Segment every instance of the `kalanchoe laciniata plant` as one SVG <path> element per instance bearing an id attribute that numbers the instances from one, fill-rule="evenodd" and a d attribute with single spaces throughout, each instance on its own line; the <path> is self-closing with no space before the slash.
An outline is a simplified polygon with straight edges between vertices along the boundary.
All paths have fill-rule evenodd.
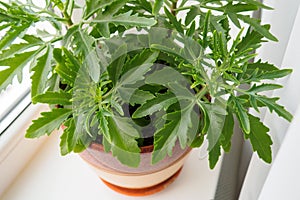
<path id="1" fill-rule="evenodd" d="M 89 0 L 80 3 L 72 0 L 46 0 L 35 3 L 31 0 L 23 1 L 0 2 L 0 28 L 2 37 L 0 43 L 0 90 L 5 90 L 16 76 L 21 81 L 23 69 L 28 65 L 31 75 L 32 85 L 31 89 L 32 103 L 48 103 L 52 110 L 44 113 L 27 129 L 26 137 L 33 138 L 51 134 L 52 131 L 64 125 L 60 146 L 63 155 L 73 152 L 81 152 L 93 141 L 102 142 L 106 151 L 110 151 L 123 164 L 134 167 L 139 165 L 139 146 L 144 145 L 147 137 L 152 138 L 154 145 L 152 159 L 153 165 L 172 153 L 172 149 L 178 141 L 183 149 L 188 146 L 198 147 L 207 139 L 210 168 L 214 167 L 221 153 L 221 148 L 227 153 L 230 149 L 235 117 L 246 139 L 250 140 L 254 151 L 267 163 L 272 161 L 271 150 L 272 140 L 268 134 L 269 130 L 259 119 L 249 112 L 250 107 L 258 113 L 263 106 L 291 122 L 293 116 L 277 103 L 279 97 L 267 97 L 264 92 L 281 88 L 283 86 L 269 82 L 292 73 L 289 69 L 280 69 L 265 61 L 260 60 L 255 52 L 265 41 L 278 41 L 270 32 L 270 25 L 261 25 L 260 20 L 250 17 L 249 12 L 261 9 L 272 9 L 254 0 L 198 0 L 194 1 L 160 0 L 151 1 L 141 0 Z M 238 34 L 234 34 L 233 30 L 238 30 Z"/>

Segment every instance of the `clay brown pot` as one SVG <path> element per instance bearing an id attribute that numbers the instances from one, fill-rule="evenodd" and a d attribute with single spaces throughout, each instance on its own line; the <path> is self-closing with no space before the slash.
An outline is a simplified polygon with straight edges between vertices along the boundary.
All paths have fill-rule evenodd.
<path id="1" fill-rule="evenodd" d="M 168 156 L 157 164 L 153 165 L 151 163 L 151 153 L 153 149 L 153 146 L 149 146 L 141 147 L 141 159 L 139 167 L 133 168 L 123 165 L 110 153 L 104 152 L 102 144 L 93 143 L 83 152 L 80 155 L 95 171 L 107 186 L 116 191 L 123 194 L 133 196 L 143 196 L 152 194 L 161 191 L 168 185 L 173 182 L 178 175 L 188 154 L 192 150 L 189 148 L 181 149 L 179 142 L 176 142 L 171 158 Z"/>

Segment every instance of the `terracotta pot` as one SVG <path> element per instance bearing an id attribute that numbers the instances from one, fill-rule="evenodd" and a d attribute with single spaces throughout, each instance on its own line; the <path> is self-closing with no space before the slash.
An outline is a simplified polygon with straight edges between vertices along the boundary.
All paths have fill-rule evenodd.
<path id="1" fill-rule="evenodd" d="M 112 189 L 120 193 L 132 196 L 143 196 L 152 194 L 160 191 L 175 180 L 179 173 L 187 156 L 191 149 L 190 148 L 182 149 L 181 148 L 178 141 L 173 149 L 173 153 L 171 157 L 167 156 L 165 159 L 154 165 L 151 165 L 151 153 L 154 147 L 152 146 L 141 147 L 141 161 L 139 167 L 133 168 L 122 165 L 111 153 L 104 152 L 102 144 L 93 143 L 83 152 L 80 155 L 96 172 L 98 176 L 102 179 L 104 183 Z"/>

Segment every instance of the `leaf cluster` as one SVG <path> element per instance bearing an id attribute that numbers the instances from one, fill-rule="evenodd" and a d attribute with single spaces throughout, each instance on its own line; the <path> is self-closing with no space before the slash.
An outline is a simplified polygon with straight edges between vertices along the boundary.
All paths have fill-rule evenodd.
<path id="1" fill-rule="evenodd" d="M 262 107 L 266 107 L 288 121 L 292 121 L 292 115 L 276 102 L 280 98 L 266 96 L 265 92 L 281 88 L 283 86 L 270 82 L 291 74 L 291 69 L 281 69 L 269 63 L 259 60 L 255 52 L 265 41 L 278 41 L 270 31 L 270 24 L 262 25 L 259 19 L 251 18 L 249 11 L 271 8 L 255 0 L 196 0 L 192 6 L 184 0 L 179 3 L 175 0 L 88 0 L 82 5 L 77 5 L 74 0 L 44 0 L 43 6 L 37 5 L 30 0 L 25 3 L 17 1 L 9 3 L 0 2 L 0 31 L 4 33 L 0 41 L 0 91 L 6 89 L 16 76 L 21 82 L 23 69 L 28 66 L 31 73 L 32 86 L 31 91 L 33 103 L 45 103 L 50 105 L 52 110 L 41 115 L 27 130 L 26 137 L 32 138 L 50 134 L 54 130 L 63 125 L 64 129 L 60 144 L 62 156 L 71 152 L 82 152 L 91 142 L 100 140 L 107 152 L 111 152 L 122 163 L 136 168 L 140 161 L 138 140 L 150 134 L 154 141 L 154 150 L 152 154 L 152 164 L 158 163 L 167 156 L 171 156 L 175 143 L 179 142 L 181 148 L 199 147 L 206 138 L 209 144 L 208 151 L 211 169 L 215 166 L 221 154 L 221 147 L 226 152 L 230 151 L 231 139 L 236 118 L 245 138 L 250 140 L 253 148 L 264 161 L 271 163 L 271 150 L 272 140 L 268 134 L 269 130 L 258 118 L 249 113 L 250 107 L 259 112 Z M 82 11 L 78 22 L 74 22 L 72 17 L 75 10 Z M 36 25 L 42 22 L 53 28 L 52 32 Z M 183 12 L 187 13 L 184 19 L 177 17 Z M 232 29 L 239 29 L 238 35 L 232 34 Z M 29 29 L 34 29 L 37 34 L 30 34 Z"/>

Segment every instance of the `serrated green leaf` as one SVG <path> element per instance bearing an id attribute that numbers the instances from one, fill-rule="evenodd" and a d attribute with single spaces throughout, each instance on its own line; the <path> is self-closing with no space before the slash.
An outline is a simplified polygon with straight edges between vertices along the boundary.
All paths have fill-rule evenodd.
<path id="1" fill-rule="evenodd" d="M 76 129 L 74 121 L 74 119 L 69 119 L 63 124 L 67 127 L 65 127 L 63 133 L 60 138 L 61 138 L 60 146 L 61 154 L 61 155 L 65 155 L 71 152 L 74 149 L 70 146 L 71 142 L 72 141 L 68 141 L 70 140 L 72 135 L 74 135 L 75 129 Z"/>
<path id="2" fill-rule="evenodd" d="M 256 94 L 257 93 L 265 91 L 274 90 L 282 88 L 282 86 L 277 84 L 270 84 L 264 83 L 260 85 L 258 85 L 254 84 L 248 91 L 247 89 L 247 92 Z"/>
<path id="3" fill-rule="evenodd" d="M 111 133 L 109 130 L 108 123 L 107 119 L 103 111 L 104 110 L 100 110 L 97 114 L 97 116 L 99 123 L 99 128 L 103 136 L 107 142 L 107 144 L 110 144 L 112 140 Z M 107 150 L 111 148 L 107 148 L 109 147 L 104 145 L 106 144 L 103 144 L 104 146 Z"/>
<path id="4" fill-rule="evenodd" d="M 270 163 L 272 162 L 272 153 L 271 148 L 272 142 L 271 137 L 266 133 L 270 130 L 261 122 L 260 122 L 259 118 L 249 114 L 249 117 L 251 129 L 250 133 L 245 135 L 245 136 L 248 140 L 249 138 L 252 145 L 253 151 L 256 151 L 259 157 L 265 161 L 265 162 Z"/>
<path id="5" fill-rule="evenodd" d="M 155 132 L 154 137 L 154 149 L 152 153 L 152 164 L 156 164 L 157 163 L 166 157 L 167 153 L 170 157 L 172 154 L 173 148 L 177 139 L 179 139 L 180 145 L 183 150 L 186 147 L 187 143 L 187 133 L 189 129 L 193 126 L 192 123 L 191 117 L 193 110 L 193 106 L 192 104 L 179 111 L 177 111 L 173 113 L 167 114 L 167 118 L 171 121 L 166 124 L 160 129 Z M 192 138 L 194 138 L 196 134 L 194 131 Z"/>
<path id="6" fill-rule="evenodd" d="M 260 79 L 275 79 L 284 77 L 292 73 L 293 70 L 291 69 L 281 69 L 283 70 L 279 70 L 273 71 L 265 72 L 257 77 Z"/>
<path id="7" fill-rule="evenodd" d="M 212 104 L 204 104 L 205 108 L 206 106 L 206 111 L 207 111 L 210 123 L 207 133 L 207 138 L 209 143 L 208 150 L 209 151 L 211 151 L 214 147 L 215 145 L 219 145 L 219 140 L 221 136 L 224 125 L 224 124 L 226 117 L 226 108 L 225 108 L 221 106 L 216 103 Z"/>
<path id="8" fill-rule="evenodd" d="M 45 112 L 41 113 L 41 117 L 36 120 L 33 120 L 33 124 L 27 129 L 25 137 L 30 138 L 36 138 L 45 135 L 50 135 L 54 130 L 59 128 L 65 120 L 69 117 L 72 112 L 72 110 L 70 109 L 66 109 L 63 108 L 59 109 L 53 109 L 53 110 L 49 112 Z"/>
<path id="9" fill-rule="evenodd" d="M 113 108 L 117 111 L 119 115 L 124 116 L 124 112 L 122 106 L 121 107 L 120 103 L 116 102 L 115 100 L 111 100 L 111 104 L 112 108 Z"/>
<path id="10" fill-rule="evenodd" d="M 7 48 L 1 52 L 0 56 L 0 60 L 1 60 L 13 57 L 17 54 L 25 51 L 26 50 L 35 46 L 42 45 L 44 42 L 38 38 L 35 37 L 30 35 L 25 35 L 22 39 L 26 41 L 28 43 L 24 43 L 12 44 Z"/>
<path id="11" fill-rule="evenodd" d="M 146 103 L 141 106 L 133 113 L 132 117 L 135 118 L 140 118 L 149 115 L 153 114 L 153 113 L 163 109 L 166 110 L 168 107 L 178 101 L 175 95 L 171 93 L 167 93 L 165 94 L 158 94 L 157 97 L 147 101 Z"/>
<path id="12" fill-rule="evenodd" d="M 112 117 L 108 117 L 107 119 L 109 128 L 110 128 L 111 142 L 111 151 L 114 157 L 115 157 L 123 164 L 132 167 L 138 167 L 140 162 L 140 153 L 139 155 L 140 150 L 138 146 L 137 142 L 135 139 L 128 130 L 123 130 L 119 128 L 115 120 L 116 119 Z"/>
<path id="13" fill-rule="evenodd" d="M 24 36 L 22 35 L 30 26 L 32 24 L 27 22 L 18 26 L 12 26 L 10 30 L 8 31 L 7 31 L 5 36 L 1 38 L 0 43 L 0 51 L 4 49 L 14 42 L 16 38 L 20 37 L 21 38 Z"/>
<path id="14" fill-rule="evenodd" d="M 65 128 L 63 132 L 63 133 L 60 137 L 60 152 L 62 156 L 63 154 L 63 156 L 68 154 L 69 153 L 67 140 L 68 134 L 68 130 L 67 132 Z"/>
<path id="15" fill-rule="evenodd" d="M 31 77 L 32 83 L 31 92 L 31 96 L 32 98 L 39 94 L 43 93 L 46 88 L 46 84 L 48 77 L 49 74 L 52 70 L 51 62 L 53 57 L 52 51 L 52 47 L 49 45 L 48 45 L 45 50 L 40 57 L 37 58 L 37 60 L 36 65 L 32 68 L 33 74 Z"/>
<path id="16" fill-rule="evenodd" d="M 147 101 L 152 99 L 156 97 L 150 92 L 148 91 L 139 90 L 135 90 L 133 94 L 131 94 L 130 99 L 130 103 L 131 105 L 138 104 L 142 105 L 146 103 Z"/>
<path id="17" fill-rule="evenodd" d="M 42 94 L 40 94 L 32 98 L 32 102 L 35 103 L 44 103 L 56 105 L 70 105 L 73 103 L 69 100 L 71 100 L 72 96 L 70 93 L 62 92 L 57 92 L 47 91 L 46 93 Z"/>
<path id="18" fill-rule="evenodd" d="M 128 72 L 129 70 L 140 66 L 140 65 L 147 64 L 152 64 L 156 61 L 159 54 L 160 53 L 156 51 L 152 51 L 148 49 L 145 49 L 140 53 L 134 56 L 130 61 L 125 64 L 124 68 L 124 72 Z"/>
<path id="19" fill-rule="evenodd" d="M 250 132 L 250 125 L 249 118 L 247 112 L 247 111 L 243 106 L 242 104 L 238 99 L 232 98 L 234 102 L 235 110 L 238 120 L 240 124 L 240 126 L 242 129 L 244 133 L 249 134 Z"/>
<path id="20" fill-rule="evenodd" d="M 278 98 L 270 98 L 263 96 L 256 96 L 257 101 L 265 105 L 269 108 L 270 112 L 274 111 L 280 116 L 284 118 L 290 122 L 292 121 L 293 117 L 293 115 L 286 110 L 285 109 L 282 105 L 277 104 L 276 101 L 280 99 Z"/>
<path id="21" fill-rule="evenodd" d="M 159 53 L 157 51 L 155 52 L 150 52 L 146 50 L 140 54 L 133 58 L 129 63 L 124 66 L 124 68 L 126 71 L 121 77 L 118 83 L 118 85 L 123 86 L 130 84 L 134 84 L 138 81 L 144 79 L 144 75 L 149 71 L 152 66 L 154 61 L 156 60 Z"/>
<path id="22" fill-rule="evenodd" d="M 242 12 L 253 11 L 258 9 L 258 6 L 251 4 L 246 4 L 238 3 L 233 5 L 232 2 L 227 4 L 225 4 L 227 5 L 223 7 L 225 13 L 238 13 Z"/>
<path id="23" fill-rule="evenodd" d="M 243 52 L 248 49 L 256 49 L 260 47 L 262 42 L 263 36 L 256 31 L 251 31 L 251 29 L 249 28 L 246 34 L 242 39 L 240 43 L 236 46 L 237 52 L 237 54 Z M 267 26 L 263 26 L 268 30 L 269 30 L 269 27 Z"/>
<path id="24" fill-rule="evenodd" d="M 0 91 L 1 91 L 6 88 L 9 84 L 11 84 L 14 77 L 17 76 L 19 81 L 20 82 L 21 82 L 22 76 L 22 71 L 28 62 L 30 62 L 37 52 L 37 50 L 33 51 L 26 52 L 19 54 L 15 54 L 15 56 L 11 58 L 3 59 L 5 60 L 0 60 L 0 66 L 8 66 L 8 68 L 1 71 L 0 72 Z"/>
<path id="25" fill-rule="evenodd" d="M 65 48 L 59 49 L 57 49 L 57 48 L 53 50 L 53 56 L 55 59 L 57 63 L 55 70 L 59 75 L 62 78 L 72 87 L 76 79 L 78 70 L 79 70 L 80 66 L 79 62 L 78 62 L 77 58 L 73 55 L 66 49 Z"/>
<path id="26" fill-rule="evenodd" d="M 86 8 L 84 14 L 84 18 L 86 19 L 88 18 L 95 13 L 96 13 L 102 9 L 103 8 L 113 3 L 116 0 L 88 0 L 84 3 L 86 3 Z"/>
<path id="27" fill-rule="evenodd" d="M 155 0 L 153 7 L 152 13 L 153 15 L 157 15 L 162 7 L 163 7 L 164 0 Z"/>
<path id="28" fill-rule="evenodd" d="M 278 39 L 273 35 L 272 35 L 266 27 L 261 25 L 260 22 L 260 20 L 252 18 L 248 16 L 241 15 L 237 15 L 237 17 L 243 21 L 251 26 L 255 30 L 262 35 L 267 38 L 273 41 L 278 41 Z"/>
<path id="29" fill-rule="evenodd" d="M 93 22 L 98 23 L 112 23 L 116 25 L 121 25 L 127 27 L 137 26 L 140 27 L 145 27 L 152 26 L 156 24 L 156 21 L 153 19 L 148 18 L 144 17 L 140 17 L 136 15 L 131 15 L 132 13 L 132 11 L 128 11 L 128 12 L 120 14 L 115 16 L 110 16 L 112 15 L 106 16 L 96 17 L 93 21 Z"/>

